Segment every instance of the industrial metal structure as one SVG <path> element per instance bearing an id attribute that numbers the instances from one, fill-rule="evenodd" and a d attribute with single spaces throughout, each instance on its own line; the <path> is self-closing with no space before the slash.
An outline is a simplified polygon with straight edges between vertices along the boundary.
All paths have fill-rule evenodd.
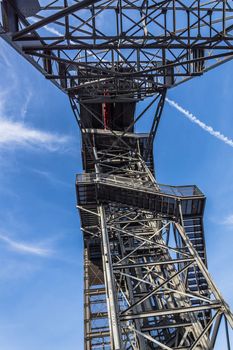
<path id="1" fill-rule="evenodd" d="M 205 195 L 195 186 L 168 186 L 157 183 L 154 172 L 153 145 L 166 97 L 167 90 L 233 58 L 233 0 L 227 0 L 48 0 L 1 0 L 0 36 L 5 40 L 50 80 L 68 95 L 82 135 L 82 156 L 84 173 L 77 176 L 76 189 L 84 242 L 84 296 L 85 350 L 157 350 L 161 349 L 198 350 L 215 349 L 216 339 L 222 318 L 226 324 L 226 347 L 230 349 L 228 325 L 233 326 L 233 316 L 208 272 L 203 225 Z M 144 117 L 147 123 L 153 117 L 147 133 L 137 133 L 137 123 Z M 138 104 L 147 97 L 146 102 L 138 109 Z"/>

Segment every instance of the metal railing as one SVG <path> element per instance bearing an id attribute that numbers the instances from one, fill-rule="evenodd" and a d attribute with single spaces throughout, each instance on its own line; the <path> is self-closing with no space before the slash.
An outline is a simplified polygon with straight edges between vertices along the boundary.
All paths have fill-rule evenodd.
<path id="1" fill-rule="evenodd" d="M 101 174 L 89 173 L 84 174 L 78 174 L 76 177 L 76 181 L 77 185 L 82 184 L 87 184 L 104 183 L 108 185 L 118 186 L 127 188 L 132 189 L 139 189 L 147 192 L 147 191 L 164 195 L 171 197 L 185 198 L 196 197 L 200 198 L 204 198 L 204 195 L 197 186 L 193 185 L 179 186 L 174 186 L 162 184 L 154 184 L 149 181 L 148 182 L 146 178 L 145 181 L 141 178 L 137 179 L 138 178 L 131 178 L 117 175 Z"/>

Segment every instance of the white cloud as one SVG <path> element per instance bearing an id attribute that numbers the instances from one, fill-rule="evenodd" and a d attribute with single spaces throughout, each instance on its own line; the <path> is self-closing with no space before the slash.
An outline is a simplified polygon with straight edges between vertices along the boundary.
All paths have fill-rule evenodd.
<path id="1" fill-rule="evenodd" d="M 30 127 L 25 124 L 21 122 L 17 122 L 0 117 L 0 148 L 12 147 L 21 146 L 21 147 L 47 149 L 45 150 L 53 151 L 57 150 L 68 141 L 69 137 L 43 131 Z"/>
<path id="2" fill-rule="evenodd" d="M 53 34 L 60 36 L 64 35 L 63 34 L 54 28 L 46 25 L 44 27 L 45 29 Z"/>
<path id="3" fill-rule="evenodd" d="M 28 110 L 29 105 L 33 96 L 32 92 L 30 91 L 31 90 L 27 91 L 27 93 L 25 97 L 25 100 L 21 107 L 20 114 L 20 116 L 24 119 L 26 117 Z"/>
<path id="4" fill-rule="evenodd" d="M 187 118 L 192 122 L 196 124 L 204 130 L 210 134 L 223 142 L 228 145 L 232 147 L 233 147 L 233 140 L 220 133 L 220 132 L 215 130 L 210 126 L 207 125 L 196 117 L 190 112 L 182 107 L 176 102 L 167 98 L 166 99 L 166 100 L 169 104 L 180 112 Z"/>
<path id="5" fill-rule="evenodd" d="M 10 238 L 5 235 L 0 234 L 0 240 L 6 243 L 8 247 L 9 248 L 17 252 L 27 254 L 39 256 L 50 256 L 52 253 L 52 251 L 41 247 L 39 246 L 32 245 L 21 242 L 16 241 Z"/>
<path id="6" fill-rule="evenodd" d="M 7 56 L 4 51 L 5 50 L 1 48 L 0 55 L 0 57 L 4 64 L 6 66 L 10 69 L 14 68 L 13 67 L 12 63 L 11 62 L 7 57 Z M 1 60 L 0 62 L 1 64 Z"/>
<path id="7" fill-rule="evenodd" d="M 0 106 L 0 112 L 2 104 L 4 104 L 5 100 L 3 97 L 7 96 L 9 97 L 8 100 L 9 102 L 10 96 L 7 95 L 9 95 L 13 90 L 17 91 L 18 83 L 17 75 L 15 74 L 14 67 L 10 60 L 8 59 L 7 55 L 4 50 L 3 44 L 3 40 L 2 42 L 0 41 L 1 46 L 0 47 L 0 69 L 2 65 L 1 75 L 2 81 L 2 82 L 6 83 L 4 82 L 10 81 L 10 84 L 4 84 L 6 85 L 1 84 Z M 6 74 L 7 78 L 3 75 Z"/>
<path id="8" fill-rule="evenodd" d="M 233 214 L 231 214 L 227 216 L 223 222 L 225 225 L 229 226 L 233 226 Z"/>
<path id="9" fill-rule="evenodd" d="M 41 28 L 48 30 L 47 31 L 55 35 L 59 36 L 63 36 L 63 34 L 56 29 L 50 26 L 46 25 Z M 36 18 L 32 17 L 30 17 L 30 19 L 33 23 L 37 23 L 39 21 Z"/>
<path id="10" fill-rule="evenodd" d="M 3 75 L 0 81 L 0 150 L 11 149 L 15 149 L 16 147 L 53 151 L 64 150 L 64 147 L 70 139 L 66 136 L 40 130 L 24 123 L 24 119 L 27 113 L 29 104 L 33 96 L 33 92 L 31 89 L 30 84 L 24 82 L 23 87 L 19 90 L 20 85 L 18 79 L 17 74 L 6 53 L 5 54 L 4 46 L 1 45 L 0 59 L 0 63 L 4 68 Z M 22 96 L 26 90 L 26 95 L 22 103 Z M 14 96 L 14 103 L 12 103 L 12 96 Z"/>
<path id="11" fill-rule="evenodd" d="M 59 186 L 61 185 L 68 188 L 74 187 L 70 185 L 71 184 L 59 179 L 58 178 L 54 176 L 54 174 L 47 171 L 45 171 L 37 169 L 30 169 L 32 172 L 40 176 L 41 177 L 45 178 L 51 185 L 55 186 Z"/>

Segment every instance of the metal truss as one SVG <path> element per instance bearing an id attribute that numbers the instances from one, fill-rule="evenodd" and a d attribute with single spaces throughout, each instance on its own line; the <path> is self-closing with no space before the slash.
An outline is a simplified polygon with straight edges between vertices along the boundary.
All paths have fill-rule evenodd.
<path id="1" fill-rule="evenodd" d="M 106 127 L 102 113 L 103 106 L 112 106 L 112 103 L 107 103 L 102 105 L 98 103 L 91 104 L 87 104 L 70 97 L 70 103 L 76 120 L 82 135 L 83 151 L 83 166 L 86 172 L 94 170 L 95 159 L 93 153 L 93 145 L 92 143 L 93 135 L 98 128 L 98 135 L 96 137 L 100 143 L 103 135 L 104 139 L 105 143 L 107 135 L 107 140 L 110 144 L 102 150 L 102 158 L 104 158 L 106 151 L 116 154 L 123 148 L 134 151 L 135 149 L 135 142 L 138 143 L 142 157 L 152 173 L 154 175 L 153 143 L 155 138 L 165 102 L 166 90 L 163 90 L 162 92 L 155 94 L 155 96 L 145 103 L 145 107 L 132 118 L 136 105 L 135 102 L 130 102 L 126 111 L 124 108 L 127 104 L 122 104 L 124 107 L 119 110 L 112 120 L 112 124 Z M 134 132 L 138 127 L 138 125 L 149 112 L 150 114 L 150 121 L 148 122 L 149 133 L 141 133 L 139 138 L 139 133 L 134 137 Z M 129 113 L 129 120 L 126 120 L 126 124 L 123 131 L 120 131 L 122 122 L 122 119 L 127 119 L 126 113 Z M 129 136 L 131 136 L 131 141 L 129 142 Z M 111 142 L 113 137 L 113 142 Z"/>
<path id="2" fill-rule="evenodd" d="M 102 293 L 94 308 L 90 300 L 84 305 L 93 311 L 89 313 L 89 320 L 98 320 L 98 327 L 89 328 L 86 334 L 86 349 L 181 349 L 186 350 L 197 349 L 202 350 L 213 349 L 222 317 L 233 326 L 233 317 L 228 307 L 211 278 L 206 267 L 206 259 L 203 249 L 203 233 L 200 226 L 204 196 L 195 186 L 181 187 L 174 187 L 159 185 L 138 153 L 124 149 L 116 154 L 112 150 L 104 153 L 98 146 L 93 151 L 96 158 L 96 173 L 77 176 L 77 185 L 80 213 L 87 241 L 94 239 L 102 256 Z M 95 206 L 95 211 L 89 211 L 89 217 L 96 216 L 95 226 L 89 227 L 89 235 L 85 228 L 83 213 L 89 206 Z M 148 197 L 148 193 L 153 193 L 161 209 L 152 210 L 152 202 Z M 143 201 L 138 201 L 139 192 L 143 192 Z M 129 198 L 137 200 L 129 207 Z M 171 206 L 177 198 L 177 209 Z M 170 202 L 166 201 L 165 197 L 169 198 Z M 113 191 L 114 186 L 118 192 Z M 85 199 L 81 193 L 85 193 Z"/>
<path id="3" fill-rule="evenodd" d="M 107 262 L 102 262 L 109 264 L 113 271 L 112 276 L 115 283 L 112 287 L 112 292 L 115 296 L 115 307 L 117 311 L 114 317 L 109 318 L 113 323 L 116 318 L 119 332 L 113 332 L 113 342 L 121 339 L 121 345 L 112 347 L 116 349 L 210 349 L 215 342 L 217 332 L 212 331 L 218 327 L 220 319 L 223 315 L 229 318 L 232 325 L 232 318 L 217 289 L 214 285 L 203 263 L 189 241 L 182 226 L 178 223 L 171 221 L 162 221 L 152 215 L 128 208 L 128 211 L 113 206 L 105 208 L 106 219 L 100 207 L 101 224 L 105 229 L 101 233 L 108 242 L 108 249 Z M 192 293 L 186 284 L 188 269 L 197 270 L 208 282 L 209 294 L 208 298 L 201 293 Z M 173 243 L 176 239 L 182 241 L 182 246 Z M 207 322 L 206 311 L 210 315 Z"/>
<path id="4" fill-rule="evenodd" d="M 232 0 L 162 0 L 158 1 L 152 0 L 84 0 L 80 1 L 68 0 L 28 0 L 25 6 L 23 1 L 15 0 L 2 0 L 0 19 L 0 35 L 45 75 L 49 79 L 71 96 L 84 101 L 125 101 L 129 99 L 141 99 L 162 90 L 179 84 L 195 76 L 201 75 L 208 70 L 232 58 L 233 52 L 232 38 L 233 30 L 233 4 Z"/>

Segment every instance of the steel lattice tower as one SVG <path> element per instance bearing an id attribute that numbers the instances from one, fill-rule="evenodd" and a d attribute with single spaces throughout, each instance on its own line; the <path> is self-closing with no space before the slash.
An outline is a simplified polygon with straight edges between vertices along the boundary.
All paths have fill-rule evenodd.
<path id="1" fill-rule="evenodd" d="M 195 186 L 167 186 L 158 184 L 155 177 L 153 159 L 153 145 L 168 89 L 203 73 L 233 58 L 233 0 L 227 0 L 80 0 L 1 0 L 0 35 L 43 74 L 68 95 L 82 136 L 82 156 L 84 173 L 77 176 L 77 197 L 84 241 L 84 298 L 85 350 L 157 350 L 161 349 L 198 350 L 214 349 L 221 321 L 225 321 L 227 346 L 229 350 L 228 322 L 233 327 L 233 317 L 226 303 L 212 280 L 207 268 L 203 222 L 205 195 Z M 136 132 L 137 122 L 149 114 L 153 116 L 153 121 L 148 133 L 141 134 Z M 137 104 L 148 96 L 148 103 L 141 112 L 137 112 Z"/>

